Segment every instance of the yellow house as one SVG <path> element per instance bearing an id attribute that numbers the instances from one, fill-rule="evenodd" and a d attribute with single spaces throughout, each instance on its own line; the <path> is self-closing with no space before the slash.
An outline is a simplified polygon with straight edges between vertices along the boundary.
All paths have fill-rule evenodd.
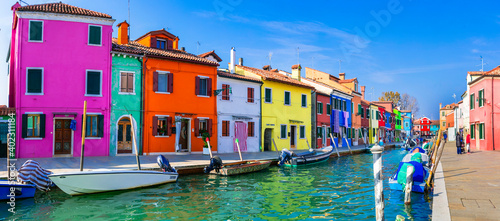
<path id="1" fill-rule="evenodd" d="M 312 87 L 300 81 L 301 69 L 300 65 L 296 65 L 292 66 L 292 73 L 281 72 L 280 74 L 276 69 L 270 72 L 270 67 L 265 70 L 239 65 L 235 65 L 235 73 L 260 79 L 264 82 L 261 88 L 262 99 L 261 97 L 261 124 L 262 128 L 261 133 L 261 146 L 263 151 L 274 151 L 273 138 L 278 150 L 287 149 L 295 150 L 298 149 L 307 149 L 311 141 L 312 126 L 311 119 L 311 93 Z"/>
<path id="2" fill-rule="evenodd" d="M 370 103 L 369 110 L 370 127 L 369 134 L 370 144 L 374 144 L 377 143 L 379 135 L 379 123 L 377 118 L 378 106 L 372 103 Z"/>

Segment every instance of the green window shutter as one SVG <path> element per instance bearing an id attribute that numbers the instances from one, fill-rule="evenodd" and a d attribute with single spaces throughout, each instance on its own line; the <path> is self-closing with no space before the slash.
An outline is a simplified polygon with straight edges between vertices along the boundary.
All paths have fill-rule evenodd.
<path id="1" fill-rule="evenodd" d="M 307 95 L 302 95 L 302 104 L 301 102 L 302 107 L 306 107 L 307 105 Z"/>
<path id="2" fill-rule="evenodd" d="M 482 107 L 484 104 L 484 99 L 483 101 L 484 95 L 484 90 L 480 90 L 479 93 L 479 107 Z"/>
<path id="3" fill-rule="evenodd" d="M 99 26 L 89 26 L 89 39 L 88 43 L 94 45 L 101 45 L 101 32 L 102 28 Z"/>
<path id="4" fill-rule="evenodd" d="M 331 105 L 329 104 L 327 104 L 326 109 L 328 115 L 332 114 L 331 113 Z"/>
<path id="5" fill-rule="evenodd" d="M 362 105 L 358 104 L 358 113 L 360 113 L 361 115 L 362 111 L 361 106 Z"/>
<path id="6" fill-rule="evenodd" d="M 473 110 L 474 108 L 475 103 L 473 102 L 475 102 L 474 99 L 474 94 L 471 94 L 470 97 L 470 109 Z"/>
<path id="7" fill-rule="evenodd" d="M 29 31 L 29 40 L 32 41 L 42 41 L 43 22 L 41 21 L 30 21 L 29 26 L 30 24 Z"/>
<path id="8" fill-rule="evenodd" d="M 46 115 L 44 114 L 40 114 L 40 125 L 39 123 L 40 131 L 40 136 L 41 138 L 45 138 L 45 129 L 46 119 Z"/>
<path id="9" fill-rule="evenodd" d="M 476 125 L 472 124 L 470 126 L 471 130 L 470 128 L 471 139 L 474 139 L 475 130 L 475 126 Z"/>

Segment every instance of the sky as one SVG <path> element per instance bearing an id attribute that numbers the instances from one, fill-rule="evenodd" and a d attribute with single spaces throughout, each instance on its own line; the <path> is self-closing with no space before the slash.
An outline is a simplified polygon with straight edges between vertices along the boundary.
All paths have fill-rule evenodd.
<path id="1" fill-rule="evenodd" d="M 484 58 L 484 70 L 490 70 L 499 65 L 500 48 L 500 1 L 463 1 L 459 2 L 419 0 L 342 1 L 338 0 L 322 1 L 274 1 L 216 0 L 202 1 L 130 0 L 130 20 L 128 16 L 128 0 L 63 0 L 64 3 L 108 14 L 116 19 L 113 36 L 117 35 L 117 24 L 125 20 L 131 24 L 131 39 L 136 39 L 147 32 L 164 28 L 180 38 L 179 45 L 191 53 L 198 54 L 213 50 L 223 59 L 220 68 L 228 68 L 230 47 L 235 47 L 237 58 L 242 57 L 246 66 L 260 68 L 268 64 L 275 68 L 291 72 L 291 65 L 299 63 L 304 67 L 309 67 L 338 76 L 339 70 L 346 73 L 346 78 L 357 77 L 360 85 L 366 85 L 366 100 L 377 100 L 383 91 L 395 91 L 417 97 L 421 111 L 416 117 L 424 116 L 434 119 L 439 119 L 439 103 L 448 104 L 459 101 L 466 90 L 466 75 L 468 71 L 479 71 L 481 67 L 480 55 Z M 0 104 L 7 104 L 8 75 L 5 60 L 10 40 L 10 28 L 13 20 L 10 8 L 16 1 L 2 0 L 0 4 Z M 23 0 L 30 5 L 57 1 L 33 0 Z"/>

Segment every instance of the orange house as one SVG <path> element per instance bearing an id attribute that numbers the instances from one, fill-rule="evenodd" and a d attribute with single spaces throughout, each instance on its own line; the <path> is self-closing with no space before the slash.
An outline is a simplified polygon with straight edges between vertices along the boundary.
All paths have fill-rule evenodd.
<path id="1" fill-rule="evenodd" d="M 197 56 L 178 49 L 178 37 L 164 30 L 150 32 L 140 37 L 135 41 L 130 41 L 128 45 L 136 48 L 145 52 L 143 60 L 143 108 L 144 112 L 143 119 L 143 150 L 144 154 L 156 154 L 168 152 L 202 152 L 204 144 L 202 137 L 208 134 L 210 138 L 210 143 L 213 151 L 217 151 L 217 118 L 216 99 L 212 92 L 216 87 L 217 72 L 218 62 Z"/>

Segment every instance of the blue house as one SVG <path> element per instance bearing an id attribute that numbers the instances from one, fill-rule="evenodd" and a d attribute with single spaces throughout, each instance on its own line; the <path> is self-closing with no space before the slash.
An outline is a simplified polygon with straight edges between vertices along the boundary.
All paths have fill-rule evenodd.
<path id="1" fill-rule="evenodd" d="M 440 121 L 438 120 L 431 120 L 430 132 L 434 135 L 438 135 L 437 134 L 440 128 Z"/>
<path id="2" fill-rule="evenodd" d="M 401 112 L 400 110 L 403 121 L 402 132 L 404 132 L 406 136 L 407 137 L 412 135 L 411 133 L 413 126 L 412 121 L 413 123 L 412 112 L 409 110 L 402 110 Z"/>
<path id="3" fill-rule="evenodd" d="M 335 144 L 338 146 L 347 147 L 347 144 L 352 145 L 350 137 L 352 132 L 352 105 L 351 101 L 353 97 L 350 95 L 339 91 L 334 89 L 331 95 L 332 112 L 330 115 L 331 123 L 331 129 Z"/>

